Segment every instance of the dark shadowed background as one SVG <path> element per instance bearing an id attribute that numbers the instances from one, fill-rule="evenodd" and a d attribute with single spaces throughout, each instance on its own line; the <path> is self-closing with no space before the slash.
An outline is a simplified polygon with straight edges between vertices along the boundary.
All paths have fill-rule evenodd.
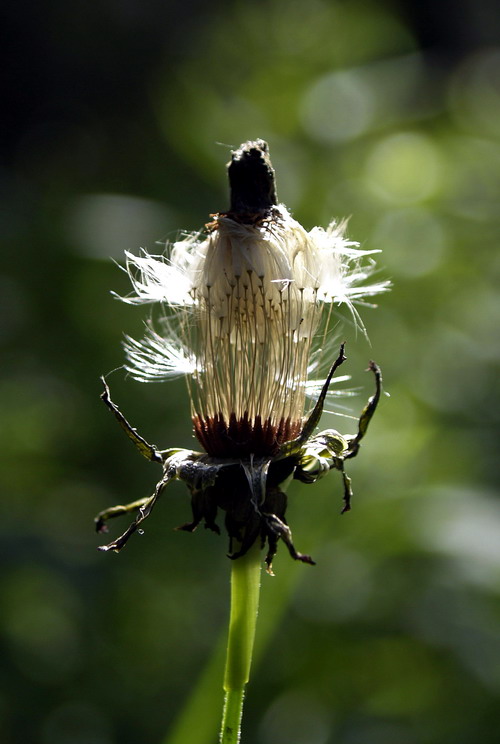
<path id="1" fill-rule="evenodd" d="M 497 744 L 500 724 L 500 502 L 498 496 L 500 197 L 500 19 L 496 1 L 408 2 L 255 0 L 251 2 L 129 0 L 10 2 L 0 9 L 3 42 L 0 313 L 0 449 L 2 458 L 0 732 L 3 744 L 214 744 L 220 714 L 222 658 L 216 655 L 226 633 L 229 565 L 225 540 L 201 529 L 194 535 L 172 532 L 190 514 L 187 490 L 175 483 L 145 526 L 120 555 L 98 553 L 92 518 L 98 510 L 150 494 L 159 472 L 135 453 L 99 400 L 99 376 L 122 366 L 121 334 L 139 335 L 147 311 L 117 303 L 108 291 L 128 292 L 127 277 L 117 267 L 125 249 L 161 251 L 160 243 L 203 225 L 210 213 L 227 207 L 225 166 L 231 147 L 258 136 L 269 141 L 281 198 L 307 228 L 350 215 L 349 236 L 368 248 L 382 248 L 380 277 L 393 279 L 394 291 L 380 299 L 378 310 L 362 309 L 372 345 L 347 325 L 348 370 L 361 396 L 344 401 L 356 415 L 372 386 L 363 370 L 371 356 L 383 367 L 387 392 L 359 458 L 349 465 L 355 491 L 353 512 L 341 518 L 341 482 L 334 474 L 315 488 L 291 485 L 289 514 L 297 547 L 317 558 L 317 567 L 294 564 L 282 549 L 275 562 L 276 578 L 264 577 L 256 660 L 246 705 L 244 744 Z M 141 433 L 160 446 L 193 446 L 185 382 L 141 386 L 119 369 L 109 378 L 114 396 Z M 324 425 L 353 432 L 354 421 L 327 416 Z"/>

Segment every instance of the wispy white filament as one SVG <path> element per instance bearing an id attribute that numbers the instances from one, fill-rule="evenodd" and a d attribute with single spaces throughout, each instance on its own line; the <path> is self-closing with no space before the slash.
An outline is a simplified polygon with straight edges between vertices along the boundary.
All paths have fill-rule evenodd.
<path id="1" fill-rule="evenodd" d="M 187 375 L 190 386 L 193 413 L 205 419 L 221 416 L 227 422 L 231 417 L 267 420 L 277 427 L 281 421 L 301 421 L 308 384 L 308 371 L 324 305 L 347 305 L 357 320 L 353 303 L 387 290 L 388 283 L 364 284 L 374 269 L 372 259 L 362 260 L 371 252 L 362 250 L 343 237 L 345 225 L 332 222 L 326 230 L 316 227 L 308 233 L 280 204 L 268 221 L 254 225 L 240 223 L 226 216 L 218 216 L 214 230 L 207 235 L 195 234 L 173 244 L 166 256 L 127 254 L 127 268 L 135 294 L 123 299 L 130 303 L 158 303 L 160 307 L 157 330 L 149 329 L 141 342 L 127 338 L 128 369 L 139 381 L 162 380 L 180 374 Z"/>

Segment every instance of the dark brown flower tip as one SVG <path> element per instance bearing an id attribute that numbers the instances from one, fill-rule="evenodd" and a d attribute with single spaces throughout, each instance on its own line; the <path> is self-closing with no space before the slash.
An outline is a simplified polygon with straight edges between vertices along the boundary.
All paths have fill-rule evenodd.
<path id="1" fill-rule="evenodd" d="M 232 157 L 228 167 L 231 201 L 230 210 L 226 215 L 241 222 L 254 222 L 272 209 L 277 203 L 275 180 L 275 173 L 270 160 L 268 145 L 264 140 L 259 139 L 244 143 L 232 153 Z"/>
<path id="2" fill-rule="evenodd" d="M 193 417 L 194 432 L 205 450 L 210 456 L 220 458 L 244 458 L 252 455 L 258 457 L 272 457 L 277 454 L 283 443 L 295 439 L 300 433 L 302 422 L 282 418 L 278 425 L 272 423 L 269 418 L 263 422 L 260 416 L 251 420 L 246 412 L 243 417 L 238 418 L 232 413 L 228 423 L 221 413 L 212 417 L 204 417 L 197 415 Z"/>

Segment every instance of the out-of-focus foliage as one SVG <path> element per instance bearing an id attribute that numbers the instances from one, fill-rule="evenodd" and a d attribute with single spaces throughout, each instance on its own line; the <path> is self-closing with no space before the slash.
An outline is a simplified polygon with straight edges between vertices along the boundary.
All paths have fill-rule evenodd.
<path id="1" fill-rule="evenodd" d="M 359 456 L 349 467 L 355 490 L 354 511 L 341 518 L 341 484 L 334 474 L 315 489 L 290 487 L 290 510 L 297 546 L 317 558 L 316 568 L 293 564 L 282 549 L 275 563 L 276 579 L 264 576 L 257 658 L 246 703 L 245 740 L 257 744 L 442 744 L 477 741 L 496 744 L 500 722 L 500 502 L 498 498 L 499 340 L 500 44 L 496 3 L 359 2 L 264 0 L 253 2 L 61 2 L 4 7 L 7 93 L 2 97 L 6 155 L 2 172 L 2 266 L 0 271 L 2 522 L 0 723 L 2 741 L 53 744 L 212 743 L 220 711 L 221 659 L 207 670 L 207 691 L 199 681 L 225 631 L 229 572 L 225 541 L 202 530 L 192 536 L 171 531 L 190 513 L 186 490 L 174 484 L 145 528 L 119 556 L 98 554 L 91 519 L 100 508 L 148 495 L 159 473 L 135 454 L 99 400 L 99 376 L 122 365 L 121 333 L 139 334 L 145 314 L 114 301 L 107 291 L 128 292 L 127 280 L 110 259 L 202 226 L 210 213 L 227 207 L 224 167 L 230 147 L 257 136 L 269 140 L 281 197 L 307 227 L 350 215 L 349 233 L 367 248 L 381 248 L 380 277 L 391 277 L 395 287 L 376 310 L 362 309 L 372 344 L 348 327 L 348 369 L 362 396 L 344 402 L 356 416 L 372 383 L 362 371 L 371 355 L 383 366 L 387 393 Z M 119 368 L 109 379 L 114 397 L 141 432 L 162 447 L 193 444 L 184 382 L 146 386 L 128 380 Z M 326 425 L 349 431 L 353 421 L 329 417 Z M 183 719 L 182 712 L 197 692 L 197 707 Z"/>

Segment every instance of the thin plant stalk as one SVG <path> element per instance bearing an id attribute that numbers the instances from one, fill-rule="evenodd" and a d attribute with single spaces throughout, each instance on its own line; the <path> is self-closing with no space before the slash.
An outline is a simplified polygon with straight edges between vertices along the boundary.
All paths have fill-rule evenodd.
<path id="1" fill-rule="evenodd" d="M 258 611 L 260 590 L 261 558 L 260 541 L 256 541 L 250 550 L 244 555 L 233 561 L 231 573 L 231 600 L 228 641 L 224 679 L 225 698 L 220 739 L 220 744 L 239 744 L 241 735 L 241 724 L 245 687 L 249 680 Z"/>

